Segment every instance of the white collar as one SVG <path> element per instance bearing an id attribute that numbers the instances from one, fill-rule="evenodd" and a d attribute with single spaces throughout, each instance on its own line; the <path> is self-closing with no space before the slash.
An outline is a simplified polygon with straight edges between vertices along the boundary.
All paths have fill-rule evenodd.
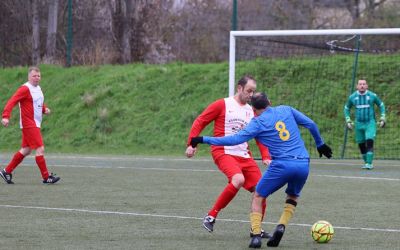
<path id="1" fill-rule="evenodd" d="M 364 93 L 360 93 L 357 89 L 357 93 L 360 95 L 366 95 L 368 91 L 367 89 Z"/>

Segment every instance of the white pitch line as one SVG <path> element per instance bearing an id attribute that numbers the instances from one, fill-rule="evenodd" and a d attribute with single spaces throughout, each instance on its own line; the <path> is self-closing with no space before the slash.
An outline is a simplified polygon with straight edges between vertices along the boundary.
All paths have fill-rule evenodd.
<path id="1" fill-rule="evenodd" d="M 56 165 L 52 164 L 52 166 L 56 167 L 77 168 L 82 168 L 105 169 L 125 169 L 140 170 L 155 171 L 153 170 L 160 171 L 182 172 L 186 171 L 187 172 L 219 172 L 219 170 L 211 169 L 192 169 L 178 168 L 180 169 L 174 168 L 163 168 L 141 167 L 135 167 L 113 166 L 104 166 L 82 165 Z M 310 174 L 311 177 L 319 177 L 336 178 L 349 179 L 370 180 L 374 180 L 395 181 L 400 181 L 400 179 L 398 178 L 371 177 L 357 176 L 344 176 L 330 175 Z M 20 164 L 23 166 L 30 166 L 30 164 Z"/>
<path id="2" fill-rule="evenodd" d="M 210 159 L 202 158 L 179 158 L 157 157 L 142 157 L 138 156 L 136 157 L 132 156 L 132 157 L 123 156 L 119 157 L 113 156 L 108 157 L 96 156 L 71 155 L 70 155 L 46 155 L 46 158 L 51 159 L 79 159 L 98 160 L 107 159 L 105 160 L 126 161 L 137 161 L 135 160 L 142 161 L 192 161 L 209 162 L 213 162 L 213 159 L 209 158 Z M 358 166 L 361 164 L 353 161 L 337 159 L 331 160 L 323 160 L 323 161 L 316 159 L 311 159 L 311 163 L 323 165 L 339 165 Z M 400 167 L 400 164 L 386 163 L 383 165 L 388 165 L 393 166 Z M 259 160 L 261 159 L 256 159 Z"/>
<path id="3" fill-rule="evenodd" d="M 140 161 L 146 161 L 144 160 L 153 161 L 198 161 L 213 162 L 213 160 L 211 159 L 206 159 L 200 158 L 194 159 L 190 158 L 176 158 L 150 157 L 123 157 L 125 156 L 118 157 L 112 156 L 108 157 L 90 156 L 72 156 L 74 155 L 69 156 L 65 156 L 49 155 L 50 156 L 46 156 L 46 158 L 53 159 L 79 159 L 100 160 L 105 159 L 107 160 L 126 161 L 128 160 L 133 161 L 137 160 Z"/>
<path id="4" fill-rule="evenodd" d="M 344 160 L 337 160 L 333 162 L 331 161 L 319 161 L 311 159 L 311 164 L 326 165 L 333 165 L 350 166 L 361 166 L 361 164 L 357 162 L 347 162 Z M 385 163 L 381 166 L 391 166 L 400 167 L 400 164 Z"/>
<path id="5" fill-rule="evenodd" d="M 312 176 L 323 177 L 336 178 L 353 179 L 360 179 L 375 180 L 379 180 L 396 181 L 400 181 L 400 179 L 391 178 L 375 177 L 365 177 L 349 176 L 345 176 L 327 175 L 310 175 Z"/>
<path id="6" fill-rule="evenodd" d="M 179 171 L 200 172 L 219 172 L 218 170 L 212 169 L 188 169 L 180 168 L 182 169 L 172 168 L 163 168 L 143 167 L 134 167 L 114 166 L 103 166 L 83 165 L 66 165 L 56 164 L 52 164 L 50 165 L 56 167 L 77 168 L 83 168 L 104 169 L 122 169 L 143 170 L 147 170 L 168 171 Z M 23 166 L 32 166 L 29 164 L 20 164 Z"/>
<path id="7" fill-rule="evenodd" d="M 90 213 L 97 214 L 122 215 L 131 216 L 153 217 L 166 218 L 183 219 L 200 220 L 204 220 L 202 218 L 187 216 L 166 215 L 141 213 L 129 212 L 105 211 L 97 210 L 79 209 L 71 208 L 63 208 L 45 207 L 31 206 L 9 205 L 1 205 L 0 203 L 0 207 L 7 208 L 35 209 L 38 210 L 48 210 L 70 212 Z M 358 228 L 339 226 L 335 226 L 334 229 L 358 230 L 372 231 L 385 232 L 389 232 L 400 233 L 400 229 L 392 229 L 370 228 Z M 223 219 L 219 218 L 218 221 L 233 222 L 246 223 L 250 223 L 249 221 L 245 220 L 227 219 Z M 290 226 L 309 227 L 313 226 L 310 224 L 301 224 L 291 223 Z M 270 224 L 275 225 L 278 223 L 267 222 L 263 222 L 263 224 Z"/>

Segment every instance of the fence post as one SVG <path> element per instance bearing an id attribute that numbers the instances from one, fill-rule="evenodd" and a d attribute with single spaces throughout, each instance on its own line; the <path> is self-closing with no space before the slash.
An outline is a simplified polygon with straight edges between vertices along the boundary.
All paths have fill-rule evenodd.
<path id="1" fill-rule="evenodd" d="M 67 39 L 66 58 L 66 66 L 69 67 L 71 66 L 72 40 L 73 33 L 72 18 L 72 0 L 68 0 L 68 11 L 67 30 Z"/>
<path id="2" fill-rule="evenodd" d="M 232 31 L 236 31 L 237 29 L 237 0 L 233 0 L 232 13 L 232 25 L 231 29 Z"/>

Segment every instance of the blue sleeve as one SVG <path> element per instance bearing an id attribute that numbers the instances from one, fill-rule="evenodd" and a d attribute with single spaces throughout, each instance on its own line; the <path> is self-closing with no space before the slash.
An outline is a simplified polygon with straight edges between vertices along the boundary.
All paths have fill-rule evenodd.
<path id="1" fill-rule="evenodd" d="M 324 144 L 324 142 L 320 134 L 318 127 L 315 122 L 305 115 L 299 111 L 293 108 L 291 108 L 292 113 L 297 123 L 298 124 L 308 129 L 312 135 L 316 144 L 317 148 L 318 147 Z"/>
<path id="2" fill-rule="evenodd" d="M 212 145 L 223 146 L 221 145 L 228 146 L 237 145 L 248 141 L 257 136 L 259 132 L 259 125 L 257 121 L 253 118 L 249 124 L 243 129 L 236 134 L 222 137 L 217 137 L 203 136 L 203 143 L 209 144 Z"/>

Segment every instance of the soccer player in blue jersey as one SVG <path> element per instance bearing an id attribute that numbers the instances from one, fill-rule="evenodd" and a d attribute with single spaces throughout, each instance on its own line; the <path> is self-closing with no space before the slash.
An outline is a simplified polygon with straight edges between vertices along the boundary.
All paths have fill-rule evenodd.
<path id="1" fill-rule="evenodd" d="M 270 107 L 271 104 L 265 93 L 258 93 L 252 96 L 251 103 L 253 108 L 257 116 L 253 118 L 247 126 L 236 134 L 222 137 L 196 137 L 192 138 L 191 143 L 194 148 L 199 143 L 205 143 L 213 145 L 234 145 L 242 143 L 254 138 L 269 148 L 272 161 L 269 167 L 264 173 L 257 185 L 250 215 L 251 227 L 254 234 L 249 245 L 250 248 L 261 248 L 261 241 L 262 205 L 268 196 L 272 194 L 287 184 L 286 192 L 287 196 L 284 208 L 278 224 L 271 238 L 268 240 L 267 245 L 271 247 L 277 247 L 281 239 L 297 205 L 297 200 L 306 181 L 309 173 L 309 155 L 305 147 L 304 142 L 301 137 L 298 125 L 305 127 L 310 131 L 315 141 L 320 157 L 323 155 L 330 159 L 332 155 L 332 151 L 330 147 L 325 144 L 314 121 L 299 111 L 289 106 L 284 106 Z"/>
<path id="2" fill-rule="evenodd" d="M 374 151 L 373 153 L 374 140 L 376 136 L 376 122 L 375 118 L 374 105 L 378 106 L 380 112 L 379 127 L 383 128 L 386 124 L 385 113 L 385 105 L 375 93 L 368 90 L 368 85 L 366 79 L 360 79 L 358 82 L 356 91 L 350 95 L 344 107 L 344 112 L 347 126 L 351 131 L 354 125 L 350 117 L 350 111 L 353 106 L 355 107 L 355 124 L 356 142 L 358 145 L 364 161 L 362 168 L 370 170 L 373 169 L 373 163 Z"/>

